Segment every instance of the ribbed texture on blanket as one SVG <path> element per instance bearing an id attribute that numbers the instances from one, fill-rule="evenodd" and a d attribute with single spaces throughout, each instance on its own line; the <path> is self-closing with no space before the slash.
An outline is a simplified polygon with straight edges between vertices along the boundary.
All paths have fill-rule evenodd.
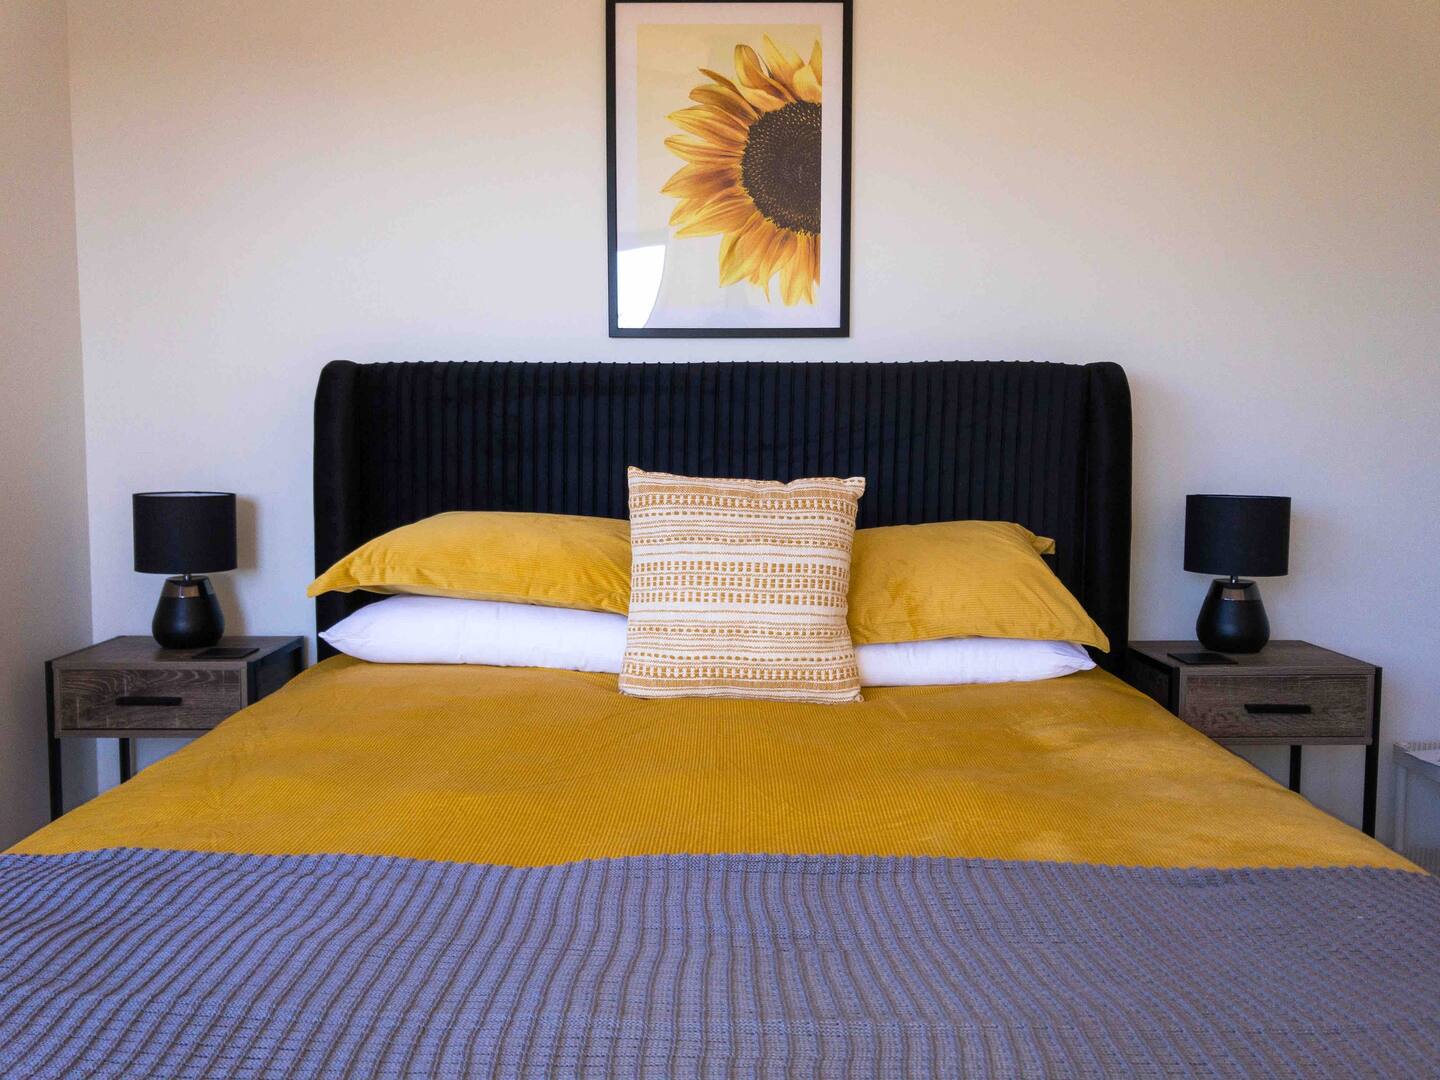
<path id="1" fill-rule="evenodd" d="M 282 855 L 335 853 L 528 866 L 661 853 L 928 856 L 1168 867 L 1256 867 L 1374 866 L 1418 869 L 1395 853 L 1317 809 L 1106 672 L 1090 671 L 1036 683 L 872 688 L 863 702 L 844 707 L 703 698 L 643 700 L 620 696 L 614 675 L 541 669 L 367 663 L 337 656 L 318 665 L 205 736 L 20 842 L 17 853 L 50 854 L 119 847 Z"/>
<path id="2" fill-rule="evenodd" d="M 350 1076 L 877 1077 L 1197 1075 L 1430 1076 L 1440 1058 L 1440 881 L 1385 870 L 1179 871 L 937 859 L 749 856 L 659 856 L 524 869 L 331 855 L 286 857 L 113 850 L 69 856 L 0 856 L 0 1075 L 33 1077 Z"/>

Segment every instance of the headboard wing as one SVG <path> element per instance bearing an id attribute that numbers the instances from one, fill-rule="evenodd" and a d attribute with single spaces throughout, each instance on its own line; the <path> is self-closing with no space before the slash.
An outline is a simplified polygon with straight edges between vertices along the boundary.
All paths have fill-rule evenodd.
<path id="1" fill-rule="evenodd" d="M 1054 568 L 1110 637 L 1117 661 L 1126 640 L 1130 543 L 1131 425 L 1128 384 L 1119 366 L 1000 362 L 603 364 L 597 363 L 395 363 L 362 365 L 336 360 L 321 373 L 316 401 L 314 480 L 317 573 L 360 544 L 392 528 L 442 511 L 460 509 L 520 510 L 625 517 L 627 464 L 682 473 L 786 480 L 805 475 L 864 475 L 869 483 L 860 508 L 860 527 L 977 518 L 1015 521 L 1057 541 Z M 330 593 L 317 601 L 317 627 L 322 630 L 374 597 Z"/>

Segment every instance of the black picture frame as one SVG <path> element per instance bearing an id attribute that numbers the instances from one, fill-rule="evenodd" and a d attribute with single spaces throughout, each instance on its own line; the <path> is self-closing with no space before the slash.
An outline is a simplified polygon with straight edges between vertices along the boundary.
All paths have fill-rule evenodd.
<path id="1" fill-rule="evenodd" d="M 838 321 L 834 326 L 798 327 L 623 327 L 619 326 L 618 257 L 617 86 L 616 14 L 621 5 L 651 4 L 656 0 L 606 0 L 606 57 L 608 268 L 608 303 L 609 337 L 614 338 L 797 338 L 850 337 L 851 171 L 852 0 L 817 0 L 805 6 L 834 5 L 841 13 L 843 79 L 841 89 L 840 231 Z M 805 0 L 676 0 L 682 3 L 699 6 L 732 3 L 743 3 L 769 7 L 800 6 Z"/>

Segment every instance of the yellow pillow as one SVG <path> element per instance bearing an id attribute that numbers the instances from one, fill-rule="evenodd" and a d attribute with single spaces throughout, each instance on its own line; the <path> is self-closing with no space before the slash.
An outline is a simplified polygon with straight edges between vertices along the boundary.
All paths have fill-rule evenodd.
<path id="1" fill-rule="evenodd" d="M 1013 523 L 971 520 L 862 529 L 855 532 L 848 620 L 856 645 L 950 637 L 979 637 L 1074 641 L 1108 651 L 1109 640 L 1040 556 L 1054 551 L 1054 542 Z"/>
<path id="2" fill-rule="evenodd" d="M 513 602 L 623 613 L 628 609 L 630 566 L 629 526 L 626 520 L 538 513 L 463 511 L 440 514 L 393 530 L 370 541 L 337 562 L 309 586 L 308 595 L 359 590 L 390 594 L 413 594 Z"/>

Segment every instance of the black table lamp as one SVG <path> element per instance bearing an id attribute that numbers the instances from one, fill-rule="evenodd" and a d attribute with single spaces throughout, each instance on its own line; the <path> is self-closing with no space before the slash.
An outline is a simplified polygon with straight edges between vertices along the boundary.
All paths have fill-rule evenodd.
<path id="1" fill-rule="evenodd" d="M 163 647 L 177 649 L 204 648 L 216 644 L 224 632 L 224 616 L 209 580 L 202 574 L 236 569 L 237 563 L 236 538 L 236 498 L 234 493 L 179 491 L 139 493 L 132 496 L 135 572 L 175 575 L 166 578 L 152 623 L 153 637 Z"/>
<path id="2" fill-rule="evenodd" d="M 1223 653 L 1256 653 L 1269 641 L 1270 627 L 1257 585 L 1239 575 L 1285 576 L 1288 572 L 1290 497 L 1218 495 L 1187 495 L 1184 558 L 1185 571 L 1227 575 L 1212 582 L 1196 623 L 1197 636 L 1205 648 Z"/>

